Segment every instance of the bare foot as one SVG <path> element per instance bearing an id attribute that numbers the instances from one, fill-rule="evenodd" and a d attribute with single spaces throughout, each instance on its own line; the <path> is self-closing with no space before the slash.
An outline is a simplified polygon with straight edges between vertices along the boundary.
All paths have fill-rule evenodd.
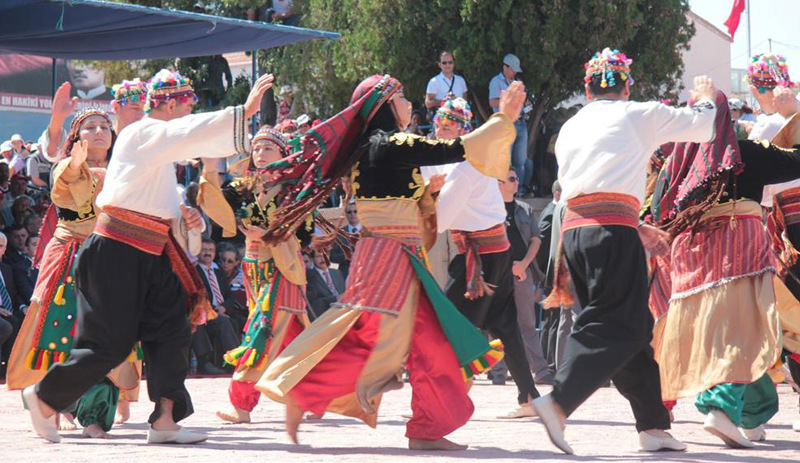
<path id="1" fill-rule="evenodd" d="M 250 412 L 240 409 L 234 408 L 232 413 L 220 411 L 217 411 L 216 414 L 219 418 L 225 421 L 236 424 L 243 423 L 251 423 Z"/>
<path id="2" fill-rule="evenodd" d="M 114 423 L 117 424 L 122 424 L 126 422 L 130 417 L 130 401 L 119 401 L 116 415 Z"/>
<path id="3" fill-rule="evenodd" d="M 292 443 L 298 444 L 298 432 L 299 426 L 303 418 L 304 411 L 302 409 L 296 402 L 296 401 L 289 396 L 286 396 L 286 412 L 285 429 Z"/>
<path id="4" fill-rule="evenodd" d="M 305 416 L 306 421 L 307 420 L 319 420 L 323 418 L 324 414 L 320 414 L 310 413 Z"/>
<path id="5" fill-rule="evenodd" d="M 446 451 L 463 450 L 467 449 L 469 445 L 463 445 L 457 444 L 445 438 L 443 438 L 436 440 L 409 439 L 409 449 L 414 450 L 442 450 Z"/>
<path id="6" fill-rule="evenodd" d="M 58 429 L 62 431 L 73 431 L 77 429 L 77 425 L 75 423 L 75 419 L 73 415 L 69 413 L 63 413 L 59 415 L 61 419 L 57 418 L 58 424 Z"/>
<path id="7" fill-rule="evenodd" d="M 101 439 L 106 439 L 108 436 L 106 432 L 97 424 L 92 424 L 83 429 L 82 435 L 85 437 Z"/>

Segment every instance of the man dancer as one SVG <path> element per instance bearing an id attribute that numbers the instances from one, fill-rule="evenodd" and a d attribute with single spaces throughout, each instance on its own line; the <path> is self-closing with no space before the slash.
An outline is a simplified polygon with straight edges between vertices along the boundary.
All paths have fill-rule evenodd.
<path id="1" fill-rule="evenodd" d="M 77 335 L 72 355 L 66 363 L 54 366 L 39 383 L 24 390 L 23 398 L 30 411 L 34 430 L 40 436 L 52 442 L 61 441 L 55 426 L 55 413 L 66 408 L 126 357 L 139 339 L 145 354 L 150 398 L 157 404 L 149 420 L 148 443 L 196 443 L 206 439 L 205 435 L 188 431 L 175 424 L 193 412 L 190 396 L 185 387 L 191 331 L 186 312 L 187 296 L 192 308 L 191 321 L 203 320 L 210 308 L 198 276 L 170 232 L 170 223 L 181 216 L 180 200 L 176 189 L 173 163 L 195 157 L 198 153 L 219 158 L 246 151 L 245 120 L 257 112 L 263 92 L 272 86 L 272 75 L 262 76 L 255 84 L 244 106 L 190 116 L 196 99 L 189 80 L 178 74 L 163 69 L 151 80 L 146 109 L 150 115 L 126 129 L 117 140 L 97 205 L 102 209 L 94 232 L 85 242 L 77 263 L 78 311 Z"/>
<path id="2" fill-rule="evenodd" d="M 610 379 L 631 403 L 642 450 L 683 450 L 687 447 L 664 431 L 670 428 L 669 415 L 662 402 L 658 368 L 649 345 L 652 335 L 653 320 L 648 308 L 648 287 L 644 245 L 653 252 L 665 252 L 667 247 L 659 231 L 646 225 L 638 226 L 638 215 L 644 195 L 646 167 L 652 153 L 663 143 L 678 140 L 707 141 L 712 138 L 715 113 L 713 101 L 714 87 L 707 77 L 696 78 L 693 95 L 699 103 L 689 108 L 675 109 L 662 104 L 629 102 L 631 84 L 630 61 L 623 53 L 605 48 L 586 63 L 585 88 L 589 103 L 563 126 L 556 145 L 556 155 L 560 166 L 559 177 L 566 209 L 561 228 L 563 261 L 557 257 L 556 266 L 567 266 L 582 310 L 576 319 L 565 349 L 564 363 L 557 372 L 553 392 L 533 401 L 533 405 L 541 418 L 552 442 L 568 455 L 574 452 L 563 436 L 566 418 L 593 393 Z M 567 305 L 565 273 L 556 268 L 554 288 L 547 303 Z"/>
<path id="3" fill-rule="evenodd" d="M 478 328 L 488 330 L 490 334 L 503 342 L 506 365 L 517 386 L 519 408 L 503 418 L 517 418 L 536 415 L 529 400 L 539 397 L 527 359 L 517 317 L 517 308 L 514 302 L 514 278 L 512 274 L 512 254 L 505 227 L 506 210 L 497 179 L 483 174 L 470 164 L 463 162 L 442 167 L 439 173 L 446 173 L 447 177 L 439 195 L 437 207 L 437 226 L 439 233 L 450 230 L 459 253 L 449 265 L 449 279 L 445 292 L 458 310 Z M 444 102 L 434 117 L 437 137 L 441 139 L 455 139 L 470 132 L 471 110 L 466 101 L 461 98 Z"/>

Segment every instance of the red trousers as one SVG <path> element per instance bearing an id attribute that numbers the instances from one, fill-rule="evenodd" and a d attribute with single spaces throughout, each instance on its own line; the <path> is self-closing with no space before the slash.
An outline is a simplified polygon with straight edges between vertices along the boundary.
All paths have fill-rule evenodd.
<path id="1" fill-rule="evenodd" d="M 412 418 L 407 424 L 406 437 L 413 439 L 437 440 L 464 425 L 472 415 L 474 407 L 469 397 L 457 359 L 424 292 L 420 292 L 416 317 L 407 363 L 412 391 Z M 303 409 L 316 414 L 323 414 L 331 400 L 356 391 L 356 383 L 378 338 L 381 318 L 391 315 L 365 311 L 351 329 L 329 353 L 291 391 L 292 396 Z"/>
<path id="2" fill-rule="evenodd" d="M 228 391 L 231 404 L 238 409 L 250 412 L 255 408 L 259 401 L 261 393 L 254 388 L 255 382 L 248 382 L 231 380 Z M 283 337 L 280 348 L 274 355 L 278 355 L 302 332 L 304 328 L 297 316 L 292 315 L 292 321 L 288 324 L 287 333 Z M 269 364 L 268 362 L 262 369 L 265 370 Z M 269 343 L 266 348 L 269 352 L 270 348 Z"/>

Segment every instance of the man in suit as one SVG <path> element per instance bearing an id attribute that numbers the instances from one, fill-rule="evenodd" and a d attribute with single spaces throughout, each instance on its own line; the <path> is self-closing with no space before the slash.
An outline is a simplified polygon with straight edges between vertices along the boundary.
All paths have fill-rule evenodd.
<path id="1" fill-rule="evenodd" d="M 27 257 L 24 251 L 25 245 L 29 234 L 26 228 L 22 224 L 18 223 L 7 228 L 6 235 L 8 240 L 6 252 L 3 256 L 2 261 L 12 267 L 25 261 Z"/>
<path id="2" fill-rule="evenodd" d="M 515 199 L 520 179 L 512 166 L 505 180 L 498 182 L 506 209 L 506 230 L 510 244 L 513 258 L 512 269 L 514 276 L 514 302 L 517 308 L 517 319 L 523 339 L 526 356 L 536 384 L 553 384 L 553 378 L 548 369 L 548 365 L 543 355 L 539 334 L 536 328 L 536 291 L 540 273 L 535 260 L 540 250 L 541 239 L 534 212 L 530 204 Z"/>
<path id="3" fill-rule="evenodd" d="M 362 228 L 357 213 L 357 207 L 355 202 L 350 202 L 345 209 L 345 213 L 348 224 L 343 229 L 345 232 L 353 234 L 360 233 Z M 346 259 L 344 253 L 337 243 L 334 246 L 330 253 L 330 261 L 338 264 L 338 269 L 346 281 L 349 272 L 350 260 Z"/>
<path id="4" fill-rule="evenodd" d="M 19 298 L 17 293 L 12 270 L 8 264 L 4 263 L 0 263 L 0 377 L 5 377 L 5 373 L 8 357 L 21 325 L 24 318 L 27 307 L 19 302 Z M 0 258 L 5 253 L 7 244 L 7 237 L 2 233 L 0 233 Z"/>
<path id="5" fill-rule="evenodd" d="M 542 240 L 541 249 L 536 259 L 540 269 L 546 270 L 550 268 L 550 252 L 552 237 L 553 215 L 556 205 L 560 199 L 561 189 L 559 182 L 555 181 L 552 186 L 553 199 L 542 211 L 539 222 L 540 235 Z M 542 325 L 541 336 L 542 346 L 551 374 L 555 374 L 557 367 L 557 336 L 559 327 L 561 310 L 557 308 L 542 310 Z M 549 270 L 543 286 L 545 294 L 550 292 L 552 284 L 552 275 Z"/>
<path id="6" fill-rule="evenodd" d="M 14 276 L 15 284 L 21 303 L 29 305 L 38 275 L 38 269 L 33 267 L 33 259 L 39 239 L 39 235 L 29 235 L 26 240 L 24 249 L 24 259 L 11 266 Z"/>
<path id="7" fill-rule="evenodd" d="M 338 270 L 330 268 L 323 252 L 311 251 L 313 266 L 307 270 L 307 285 L 306 294 L 312 310 L 309 315 L 312 320 L 322 315 L 338 298 L 345 291 L 345 281 L 343 276 Z"/>
<path id="8" fill-rule="evenodd" d="M 231 295 L 230 286 L 224 272 L 215 266 L 214 261 L 216 250 L 216 243 L 209 239 L 203 239 L 201 249 L 196 267 L 203 281 L 212 306 L 220 314 L 217 318 L 197 327 L 192 339 L 192 348 L 197 359 L 198 373 L 211 375 L 226 374 L 226 372 L 214 365 L 214 342 L 218 342 L 223 352 L 233 349 L 239 345 L 240 340 L 230 318 L 226 313 L 228 309 L 233 307 L 235 300 Z"/>

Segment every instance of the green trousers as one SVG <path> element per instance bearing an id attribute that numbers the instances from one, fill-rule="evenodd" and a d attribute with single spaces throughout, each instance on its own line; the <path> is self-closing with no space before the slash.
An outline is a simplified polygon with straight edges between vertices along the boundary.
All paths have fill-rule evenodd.
<path id="1" fill-rule="evenodd" d="M 114 385 L 112 381 L 106 377 L 101 381 L 90 388 L 81 398 L 65 411 L 73 414 L 84 428 L 90 425 L 95 424 L 99 425 L 104 431 L 108 432 L 112 427 L 114 420 L 118 403 L 120 391 L 118 387 Z"/>
<path id="2" fill-rule="evenodd" d="M 724 383 L 716 386 L 700 394 L 694 404 L 701 413 L 706 414 L 715 409 L 722 410 L 736 426 L 746 429 L 753 429 L 768 422 L 778 411 L 778 397 L 776 388 L 769 375 L 765 374 L 757 381 L 747 384 Z"/>

